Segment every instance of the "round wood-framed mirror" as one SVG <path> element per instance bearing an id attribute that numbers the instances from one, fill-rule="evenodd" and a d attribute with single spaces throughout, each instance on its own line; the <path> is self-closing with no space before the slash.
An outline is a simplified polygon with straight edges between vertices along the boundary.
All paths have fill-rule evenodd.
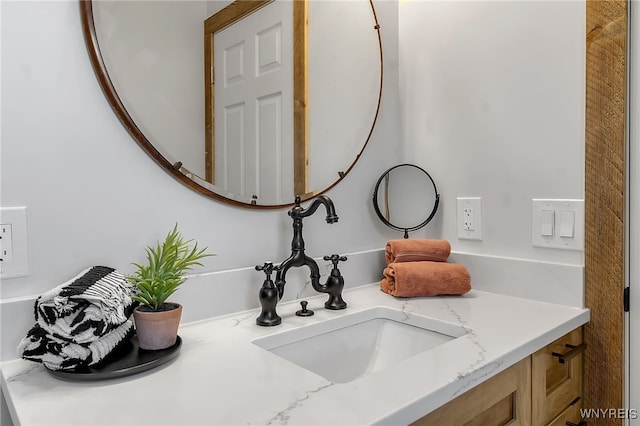
<path id="1" fill-rule="evenodd" d="M 280 208 L 290 206 L 296 194 L 305 200 L 325 192 L 340 182 L 351 170 L 369 141 L 378 116 L 382 87 L 382 46 L 379 26 L 372 1 L 330 2 L 311 0 L 159 1 L 79 0 L 86 46 L 99 83 L 114 112 L 135 141 L 164 169 L 186 186 L 205 196 L 239 206 L 255 208 Z M 271 77 L 274 63 L 292 78 L 291 87 L 274 96 L 270 93 L 253 94 L 247 107 L 238 109 L 233 97 L 221 106 L 213 104 L 223 97 L 216 88 L 234 86 L 234 79 L 247 77 L 251 71 Z M 240 23 L 259 37 L 258 47 L 235 50 L 239 43 L 225 36 Z M 256 27 L 262 13 L 269 13 L 278 4 L 285 4 L 282 23 Z M 211 32 L 214 14 L 228 21 Z M 204 9 L 185 19 L 187 7 Z M 260 129 L 253 136 L 237 124 L 242 120 L 246 129 Z M 217 63 L 213 52 L 221 52 L 225 62 Z M 195 65 L 185 57 L 196 58 Z M 255 9 L 248 13 L 242 11 L 249 7 Z M 248 58 L 258 58 L 250 65 Z M 264 117 L 277 117 L 270 122 Z"/>

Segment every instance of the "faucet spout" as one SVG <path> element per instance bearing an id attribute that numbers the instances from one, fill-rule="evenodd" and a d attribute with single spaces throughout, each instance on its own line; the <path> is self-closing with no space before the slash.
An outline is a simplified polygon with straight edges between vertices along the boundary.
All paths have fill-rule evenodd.
<path id="1" fill-rule="evenodd" d="M 334 205 L 331 199 L 325 195 L 319 195 L 306 210 L 300 206 L 300 197 L 296 195 L 294 207 L 287 214 L 295 220 L 304 218 L 313 215 L 320 205 L 324 205 L 326 209 L 326 222 L 330 224 L 338 222 L 338 217 L 335 211 Z"/>

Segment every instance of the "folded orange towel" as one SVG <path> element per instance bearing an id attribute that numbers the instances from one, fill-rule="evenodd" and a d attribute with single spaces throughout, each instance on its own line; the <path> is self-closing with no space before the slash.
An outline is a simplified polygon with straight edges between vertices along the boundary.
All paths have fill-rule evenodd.
<path id="1" fill-rule="evenodd" d="M 469 273 L 463 265 L 452 263 L 422 261 L 424 262 L 405 262 L 389 264 L 384 270 L 385 277 L 380 283 L 382 291 L 391 295 L 399 297 L 413 297 L 443 295 L 458 295 L 466 293 L 471 289 Z"/>
<path id="2" fill-rule="evenodd" d="M 386 245 L 385 256 L 387 264 L 399 262 L 430 261 L 446 262 L 450 254 L 451 248 L 449 242 L 445 240 L 429 239 L 398 239 L 396 240 L 389 240 Z"/>

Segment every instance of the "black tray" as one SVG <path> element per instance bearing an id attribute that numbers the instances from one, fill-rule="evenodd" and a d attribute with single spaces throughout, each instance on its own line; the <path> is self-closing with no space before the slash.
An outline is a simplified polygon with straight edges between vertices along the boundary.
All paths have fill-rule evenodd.
<path id="1" fill-rule="evenodd" d="M 146 350 L 139 348 L 137 336 L 134 335 L 131 339 L 98 364 L 91 367 L 83 367 L 72 370 L 53 370 L 47 369 L 54 377 L 72 381 L 90 381 L 111 379 L 128 376 L 152 369 L 165 363 L 176 357 L 179 353 L 182 343 L 182 339 L 178 336 L 175 344 L 167 349 L 159 350 Z"/>

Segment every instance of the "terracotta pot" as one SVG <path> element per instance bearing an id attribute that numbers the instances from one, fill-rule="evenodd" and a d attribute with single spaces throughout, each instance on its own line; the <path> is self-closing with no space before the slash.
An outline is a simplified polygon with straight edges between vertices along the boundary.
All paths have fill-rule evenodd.
<path id="1" fill-rule="evenodd" d="M 175 303 L 170 303 L 176 306 L 175 309 L 164 311 L 142 311 L 139 307 L 135 309 L 133 314 L 136 331 L 140 348 L 148 350 L 157 350 L 169 348 L 175 344 L 177 339 L 177 333 L 181 317 L 182 309 L 182 305 Z"/>

